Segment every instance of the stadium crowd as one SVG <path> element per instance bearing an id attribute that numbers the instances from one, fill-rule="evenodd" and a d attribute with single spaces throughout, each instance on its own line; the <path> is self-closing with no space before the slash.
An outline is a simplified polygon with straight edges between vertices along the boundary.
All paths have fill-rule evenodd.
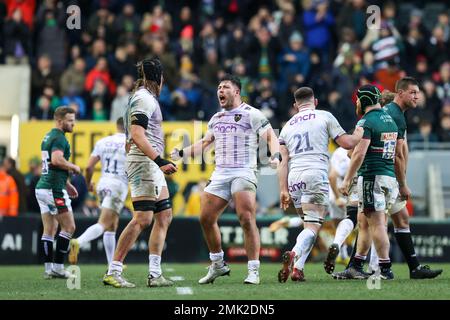
<path id="1" fill-rule="evenodd" d="M 155 55 L 159 56 L 164 66 L 164 86 L 160 99 L 164 119 L 172 121 L 209 120 L 219 107 L 216 95 L 218 80 L 226 73 L 233 73 L 241 79 L 243 100 L 264 112 L 274 128 L 278 128 L 293 115 L 293 91 L 302 85 L 312 87 L 319 101 L 319 108 L 330 111 L 347 131 L 356 124 L 354 101 L 356 88 L 367 83 L 375 84 L 382 89 L 393 91 L 395 82 L 406 74 L 417 78 L 421 84 L 420 100 L 416 109 L 407 112 L 409 141 L 450 142 L 450 8 L 446 2 L 341 0 L 278 0 L 268 1 L 244 0 L 160 1 L 126 0 L 61 1 L 55 0 L 1 0 L 0 8 L 0 64 L 29 64 L 31 68 L 31 101 L 29 117 L 33 120 L 51 120 L 57 106 L 67 105 L 76 109 L 78 120 L 114 121 L 121 116 L 136 78 L 135 65 L 138 60 Z M 30 172 L 17 186 L 22 194 L 17 206 L 23 206 L 23 199 L 34 198 L 23 195 L 31 194 L 38 170 L 34 158 L 30 164 Z M 74 4 L 81 8 L 81 28 L 72 30 L 67 27 L 67 7 Z M 373 3 L 381 8 L 380 28 L 368 29 L 366 8 Z M 13 178 L 11 166 L 5 168 Z M 38 204 L 28 203 L 29 210 Z"/>

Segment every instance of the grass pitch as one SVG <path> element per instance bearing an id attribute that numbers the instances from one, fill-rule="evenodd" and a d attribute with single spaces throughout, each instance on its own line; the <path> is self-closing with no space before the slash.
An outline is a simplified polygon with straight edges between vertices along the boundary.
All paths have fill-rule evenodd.
<path id="1" fill-rule="evenodd" d="M 208 264 L 163 264 L 164 275 L 175 280 L 175 286 L 167 288 L 146 288 L 147 264 L 130 264 L 123 275 L 130 281 L 135 283 L 138 287 L 129 289 L 118 289 L 101 284 L 106 265 L 80 265 L 81 273 L 80 289 L 69 290 L 65 279 L 43 280 L 43 266 L 0 266 L 0 299 L 5 300 L 48 300 L 193 300 L 201 299 L 228 300 L 310 300 L 344 300 L 405 299 L 410 300 L 419 299 L 450 300 L 450 264 L 432 264 L 431 268 L 441 268 L 445 270 L 438 278 L 430 280 L 410 280 L 406 264 L 394 264 L 393 269 L 396 279 L 392 281 L 382 281 L 379 289 L 368 289 L 367 282 L 359 280 L 335 280 L 325 273 L 321 264 L 307 263 L 305 270 L 306 282 L 294 283 L 290 279 L 285 283 L 277 283 L 277 273 L 282 264 L 266 263 L 261 264 L 261 284 L 257 286 L 242 284 L 246 274 L 247 264 L 230 263 L 231 275 L 218 278 L 214 284 L 200 285 L 196 282 L 206 274 Z M 338 265 L 339 272 L 343 267 Z"/>

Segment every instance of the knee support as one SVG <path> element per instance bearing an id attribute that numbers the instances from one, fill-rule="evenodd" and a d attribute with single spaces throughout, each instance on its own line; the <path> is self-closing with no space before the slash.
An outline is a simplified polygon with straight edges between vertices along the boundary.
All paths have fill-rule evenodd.
<path id="1" fill-rule="evenodd" d="M 152 211 L 154 212 L 156 207 L 155 202 L 156 201 L 150 200 L 142 200 L 138 201 L 133 201 L 133 207 L 135 211 Z"/>
<path id="2" fill-rule="evenodd" d="M 346 218 L 350 219 L 353 223 L 356 228 L 357 225 L 357 221 L 358 207 L 354 206 L 347 206 L 347 216 Z"/>
<path id="3" fill-rule="evenodd" d="M 155 208 L 154 213 L 158 213 L 165 210 L 173 208 L 170 200 L 169 199 L 165 199 L 160 201 L 159 201 L 155 203 Z"/>
<path id="4" fill-rule="evenodd" d="M 312 210 L 303 210 L 303 221 L 306 223 L 310 223 L 315 224 L 322 225 L 324 221 L 324 218 L 320 217 L 320 215 L 316 212 Z"/>

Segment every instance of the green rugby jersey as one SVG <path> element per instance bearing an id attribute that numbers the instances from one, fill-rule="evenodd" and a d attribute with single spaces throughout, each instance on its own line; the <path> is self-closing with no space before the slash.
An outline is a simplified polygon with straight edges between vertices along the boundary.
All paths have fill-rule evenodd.
<path id="1" fill-rule="evenodd" d="M 371 141 L 361 167 L 358 172 L 358 176 L 369 176 L 382 175 L 395 177 L 394 165 L 395 151 L 398 133 L 398 128 L 391 116 L 381 109 L 376 109 L 370 111 L 364 115 L 362 119 L 358 122 L 357 126 L 363 127 L 364 130 L 363 139 L 370 139 Z"/>
<path id="2" fill-rule="evenodd" d="M 68 170 L 65 170 L 52 166 L 51 161 L 52 151 L 59 150 L 63 151 L 65 160 L 69 160 L 71 154 L 70 151 L 70 146 L 68 141 L 65 136 L 64 132 L 54 127 L 51 131 L 46 134 L 41 144 L 42 166 L 42 173 L 38 183 L 35 189 L 46 189 L 59 190 L 66 189 L 66 184 L 69 174 Z"/>
<path id="3" fill-rule="evenodd" d="M 383 107 L 383 110 L 391 116 L 395 122 L 398 128 L 398 139 L 404 139 L 406 134 L 407 125 L 405 116 L 399 105 L 394 102 L 391 102 Z"/>

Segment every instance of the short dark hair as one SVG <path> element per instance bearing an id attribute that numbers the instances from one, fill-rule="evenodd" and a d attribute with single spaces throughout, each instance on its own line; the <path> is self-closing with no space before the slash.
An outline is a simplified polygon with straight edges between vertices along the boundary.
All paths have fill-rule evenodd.
<path id="1" fill-rule="evenodd" d="M 117 128 L 118 128 L 122 130 L 124 129 L 124 121 L 123 117 L 121 117 L 117 119 L 116 124 Z"/>
<path id="2" fill-rule="evenodd" d="M 239 90 L 241 90 L 241 82 L 239 78 L 238 77 L 231 74 L 225 74 L 220 80 L 220 82 L 227 81 L 229 81 L 233 84 L 238 87 Z"/>
<path id="3" fill-rule="evenodd" d="M 66 106 L 61 106 L 57 108 L 56 109 L 54 113 L 54 119 L 57 120 L 63 120 L 67 113 L 68 114 L 74 114 L 76 113 L 74 109 L 70 107 Z"/>
<path id="4" fill-rule="evenodd" d="M 314 93 L 311 87 L 301 87 L 294 92 L 294 98 L 297 103 L 302 102 L 311 99 L 313 96 L 314 98 Z"/>
<path id="5" fill-rule="evenodd" d="M 400 90 L 407 90 L 410 84 L 411 85 L 419 85 L 418 81 L 415 78 L 411 77 L 405 77 L 398 80 L 395 85 L 395 91 L 397 92 Z"/>

